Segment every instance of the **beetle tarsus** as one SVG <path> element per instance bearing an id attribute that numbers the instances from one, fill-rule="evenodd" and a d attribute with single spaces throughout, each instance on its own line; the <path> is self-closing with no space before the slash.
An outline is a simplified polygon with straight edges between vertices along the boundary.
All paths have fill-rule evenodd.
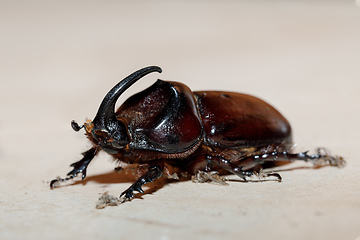
<path id="1" fill-rule="evenodd" d="M 264 172 L 262 168 L 258 171 L 260 172 L 256 172 L 255 174 L 258 178 L 258 180 L 263 181 L 267 181 L 272 179 L 268 179 L 269 177 L 273 177 L 277 178 L 277 181 L 280 182 L 282 181 L 282 179 L 281 175 L 275 172 L 272 172 L 268 173 Z"/>
<path id="2" fill-rule="evenodd" d="M 136 191 L 142 193 L 144 193 L 142 186 L 147 183 L 153 182 L 156 179 L 162 176 L 163 168 L 157 165 L 156 165 L 152 167 L 142 176 L 133 184 L 126 190 L 122 193 L 121 193 L 120 197 L 121 199 L 124 195 L 124 201 L 126 201 L 130 200 L 134 197 L 134 193 L 132 192 Z"/>
<path id="3" fill-rule="evenodd" d="M 59 182 L 67 181 L 74 178 L 75 177 L 80 173 L 82 173 L 82 181 L 86 176 L 86 171 L 87 167 L 93 158 L 94 158 L 98 151 L 98 148 L 94 147 L 89 150 L 83 153 L 82 152 L 83 157 L 81 160 L 70 165 L 72 167 L 74 167 L 75 168 L 66 175 L 69 177 L 63 178 L 59 178 L 55 179 L 50 182 L 50 188 L 52 189 L 57 186 Z"/>
<path id="4" fill-rule="evenodd" d="M 306 157 L 311 160 L 313 161 L 314 165 L 319 166 L 324 166 L 328 165 L 332 166 L 336 166 L 340 168 L 345 166 L 346 163 L 344 159 L 340 156 L 333 156 L 328 149 L 324 148 L 317 148 L 316 150 L 317 154 L 311 155 L 307 155 L 307 152 L 305 152 Z"/>
<path id="5" fill-rule="evenodd" d="M 283 181 L 282 180 L 282 178 L 280 174 L 276 173 L 270 173 L 266 175 L 268 176 L 267 177 L 273 176 L 276 177 L 279 182 Z"/>
<path id="6" fill-rule="evenodd" d="M 50 188 L 52 189 L 56 187 L 58 187 L 60 182 L 67 181 L 71 179 L 72 179 L 78 175 L 76 173 L 75 175 L 71 175 L 65 178 L 61 178 L 59 177 L 55 179 L 50 182 Z"/>
<path id="7" fill-rule="evenodd" d="M 280 152 L 275 150 L 271 151 L 264 151 L 263 153 L 247 157 L 240 160 L 243 161 L 247 159 L 252 158 L 255 163 L 260 164 L 271 161 L 273 162 L 280 161 L 290 161 L 301 160 L 307 162 L 311 161 L 316 166 L 331 166 L 344 167 L 346 163 L 344 159 L 340 156 L 335 156 L 331 155 L 327 149 L 323 148 L 316 148 L 316 154 L 310 155 L 308 153 L 309 151 L 300 152 L 298 153 L 294 153 L 287 151 Z"/>

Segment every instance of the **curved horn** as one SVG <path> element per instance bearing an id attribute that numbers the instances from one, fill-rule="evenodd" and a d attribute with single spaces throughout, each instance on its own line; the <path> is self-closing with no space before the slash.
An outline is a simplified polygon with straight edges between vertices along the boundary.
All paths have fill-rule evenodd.
<path id="1" fill-rule="evenodd" d="M 116 85 L 109 91 L 103 100 L 95 117 L 93 121 L 95 128 L 99 129 L 104 128 L 108 129 L 112 129 L 116 128 L 117 120 L 115 114 L 115 105 L 117 100 L 120 96 L 126 90 L 137 81 L 146 75 L 152 72 L 157 72 L 161 73 L 162 71 L 160 67 L 154 66 L 150 66 L 141 69 L 131 74 Z"/>

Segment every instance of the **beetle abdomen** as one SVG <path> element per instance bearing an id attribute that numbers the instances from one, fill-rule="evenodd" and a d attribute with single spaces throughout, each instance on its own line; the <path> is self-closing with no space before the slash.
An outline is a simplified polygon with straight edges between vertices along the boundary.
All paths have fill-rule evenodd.
<path id="1" fill-rule="evenodd" d="M 255 97 L 249 95 L 231 92 L 209 91 L 199 91 L 193 93 L 197 96 L 198 106 L 201 116 L 205 134 L 205 139 L 209 145 L 228 147 L 255 147 L 286 142 L 291 143 L 291 128 L 289 123 L 275 108 L 263 101 Z"/>

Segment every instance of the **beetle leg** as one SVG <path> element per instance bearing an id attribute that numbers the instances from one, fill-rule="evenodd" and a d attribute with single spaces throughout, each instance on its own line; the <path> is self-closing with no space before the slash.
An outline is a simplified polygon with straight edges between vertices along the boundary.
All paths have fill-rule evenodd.
<path id="1" fill-rule="evenodd" d="M 87 151 L 83 153 L 82 152 L 83 157 L 81 160 L 70 165 L 72 167 L 74 167 L 75 168 L 66 175 L 69 177 L 63 178 L 59 178 L 55 179 L 50 182 L 50 188 L 54 188 L 58 182 L 60 182 L 67 181 L 75 177 L 80 173 L 82 173 L 82 181 L 86 176 L 86 170 L 88 165 L 98 152 L 98 148 L 94 147 Z"/>
<path id="2" fill-rule="evenodd" d="M 245 171 L 243 170 L 243 166 L 238 166 L 232 163 L 231 161 L 218 156 L 214 156 L 208 155 L 206 158 L 208 162 L 217 165 L 231 173 L 232 173 L 238 176 L 247 182 L 246 177 L 249 177 L 254 174 L 252 171 Z"/>
<path id="3" fill-rule="evenodd" d="M 262 164 L 266 161 L 287 161 L 302 160 L 306 162 L 311 161 L 316 165 L 327 165 L 341 167 L 345 166 L 345 162 L 343 158 L 339 156 L 333 156 L 329 153 L 327 149 L 323 148 L 317 148 L 317 153 L 313 155 L 308 155 L 308 151 L 297 153 L 292 153 L 288 151 L 278 152 L 276 150 L 274 151 L 252 156 L 249 158 L 253 158 L 253 161 L 257 163 Z"/>
<path id="4" fill-rule="evenodd" d="M 131 200 L 134 196 L 134 191 L 137 191 L 141 193 L 144 193 L 142 186 L 147 183 L 153 182 L 156 179 L 162 176 L 163 171 L 163 167 L 162 167 L 158 165 L 155 165 L 152 167 L 142 176 L 133 184 L 126 190 L 122 193 L 121 192 L 120 199 L 123 195 L 125 197 L 124 201 L 126 201 Z"/>

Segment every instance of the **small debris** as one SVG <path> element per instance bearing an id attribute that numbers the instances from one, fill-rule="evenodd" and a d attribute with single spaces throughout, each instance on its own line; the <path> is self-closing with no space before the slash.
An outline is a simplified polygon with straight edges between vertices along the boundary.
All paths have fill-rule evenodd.
<path id="1" fill-rule="evenodd" d="M 170 175 L 167 175 L 167 177 L 168 179 L 179 180 L 179 177 L 177 173 L 174 173 Z"/>
<path id="2" fill-rule="evenodd" d="M 227 185 L 229 184 L 225 182 L 229 180 L 226 177 L 222 176 L 221 177 L 217 171 L 206 172 L 202 171 L 198 171 L 195 176 L 194 174 L 191 179 L 194 183 L 203 183 L 207 182 L 216 183 L 223 185 Z"/>
<path id="3" fill-rule="evenodd" d="M 320 157 L 314 160 L 314 165 L 317 166 L 336 166 L 340 168 L 345 167 L 346 163 L 346 161 L 340 156 L 333 156 L 328 149 L 324 148 L 317 148 L 317 156 Z"/>
<path id="4" fill-rule="evenodd" d="M 129 200 L 129 199 L 123 197 L 119 198 L 112 195 L 109 195 L 108 192 L 106 192 L 102 194 L 102 195 L 99 199 L 96 205 L 97 210 L 98 209 L 102 209 L 106 207 L 107 206 L 117 206 Z"/>

